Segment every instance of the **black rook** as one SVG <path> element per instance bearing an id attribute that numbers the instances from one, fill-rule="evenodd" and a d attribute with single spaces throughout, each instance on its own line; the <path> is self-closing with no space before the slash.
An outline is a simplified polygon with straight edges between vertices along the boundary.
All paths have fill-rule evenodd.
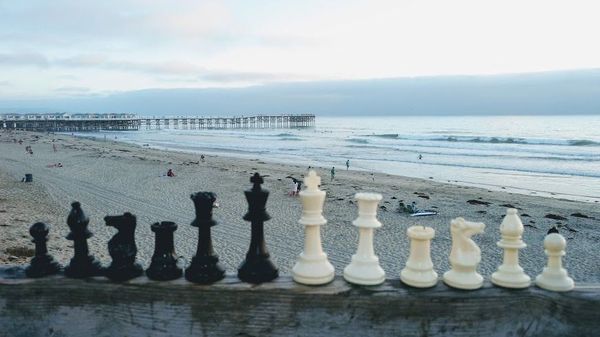
<path id="1" fill-rule="evenodd" d="M 151 229 L 155 234 L 155 248 L 149 268 L 146 271 L 146 275 L 151 279 L 160 281 L 164 281 L 176 279 L 182 276 L 183 270 L 177 266 L 177 257 L 174 248 L 174 232 L 177 228 L 177 225 L 173 222 L 166 222 L 155 223 L 151 225 Z"/>
<path id="2" fill-rule="evenodd" d="M 49 225 L 39 222 L 31 225 L 29 232 L 33 238 L 32 242 L 35 242 L 35 255 L 32 259 L 30 264 L 25 271 L 27 276 L 34 278 L 58 273 L 61 267 L 60 266 L 47 251 L 47 238 L 49 231 Z"/>
<path id="3" fill-rule="evenodd" d="M 215 282 L 224 278 L 225 274 L 224 268 L 218 263 L 218 257 L 213 251 L 211 235 L 211 227 L 218 223 L 212 219 L 213 208 L 217 206 L 216 201 L 216 195 L 211 192 L 200 192 L 190 195 L 195 207 L 196 217 L 190 225 L 198 227 L 199 231 L 197 253 L 192 259 L 190 266 L 186 269 L 185 274 L 186 279 L 192 282 L 203 284 L 209 284 Z"/>
<path id="4" fill-rule="evenodd" d="M 79 202 L 72 202 L 72 209 L 67 218 L 67 223 L 71 231 L 66 238 L 74 242 L 74 256 L 71 260 L 69 265 L 65 269 L 65 274 L 67 277 L 80 278 L 103 275 L 103 269 L 99 261 L 96 260 L 94 256 L 90 255 L 88 245 L 86 240 L 94 235 L 87 229 L 89 223 L 89 219 L 83 212 Z"/>
<path id="5" fill-rule="evenodd" d="M 132 214 L 127 212 L 122 215 L 114 216 L 106 216 L 104 220 L 107 226 L 111 226 L 119 230 L 108 243 L 108 248 L 112 261 L 111 265 L 106 269 L 105 274 L 108 278 L 114 281 L 125 281 L 140 276 L 143 272 L 141 265 L 136 262 L 137 247 L 135 241 L 136 217 Z"/>
<path id="6" fill-rule="evenodd" d="M 266 211 L 265 206 L 269 195 L 269 191 L 260 187 L 264 182 L 263 178 L 256 172 L 249 181 L 254 184 L 251 189 L 244 192 L 249 205 L 249 209 L 243 219 L 251 222 L 251 243 L 244 262 L 240 266 L 238 270 L 238 276 L 242 281 L 256 284 L 270 281 L 278 277 L 278 270 L 269 258 L 270 256 L 267 250 L 264 237 L 264 221 L 270 220 L 270 216 Z"/>

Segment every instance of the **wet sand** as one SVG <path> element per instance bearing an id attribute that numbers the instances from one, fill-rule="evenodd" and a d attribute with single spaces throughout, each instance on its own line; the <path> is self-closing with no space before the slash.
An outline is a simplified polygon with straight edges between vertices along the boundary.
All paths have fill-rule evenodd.
<path id="1" fill-rule="evenodd" d="M 273 218 L 265 224 L 266 241 L 273 260 L 282 273 L 289 273 L 303 246 L 304 229 L 297 221 L 302 213 L 299 197 L 288 196 L 291 181 L 287 176 L 301 178 L 308 165 L 294 166 L 264 162 L 258 158 L 250 160 L 208 155 L 203 163 L 199 155 L 158 150 L 110 141 L 98 141 L 51 134 L 0 131 L 0 263 L 25 263 L 33 253 L 28 228 L 33 223 L 41 220 L 52 225 L 49 250 L 63 264 L 72 256 L 72 243 L 63 238 L 68 232 L 66 218 L 72 201 L 80 201 L 84 210 L 91 219 L 90 229 L 95 235 L 90 240 L 90 251 L 105 263 L 110 262 L 106 245 L 115 230 L 104 225 L 102 218 L 108 214 L 134 213 L 138 217 L 137 240 L 139 260 L 147 267 L 154 248 L 154 237 L 149 224 L 160 221 L 174 221 L 180 226 L 175 233 L 177 253 L 190 260 L 195 251 L 197 239 L 197 229 L 189 225 L 195 214 L 190 194 L 199 191 L 214 191 L 217 195 L 220 206 L 214 213 L 219 224 L 213 228 L 214 247 L 229 272 L 235 272 L 249 247 L 250 225 L 241 218 L 248 210 L 243 191 L 251 187 L 249 177 L 256 171 L 266 176 L 264 187 L 272 191 L 266 208 Z M 357 246 L 357 229 L 350 224 L 357 216 L 354 194 L 363 190 L 383 194 L 378 217 L 384 226 L 375 232 L 375 250 L 389 278 L 398 278 L 409 253 L 406 229 L 415 224 L 433 227 L 437 231 L 432 246 L 432 259 L 439 274 L 449 269 L 448 256 L 451 244 L 449 225 L 451 219 L 460 216 L 468 220 L 486 222 L 486 233 L 473 237 L 482 249 L 482 260 L 479 270 L 486 278 L 501 264 L 502 252 L 496 244 L 500 237 L 498 228 L 508 206 L 518 208 L 525 227 L 524 240 L 529 246 L 520 252 L 521 264 L 530 276 L 540 273 L 546 261 L 542 246 L 543 238 L 550 227 L 557 226 L 568 242 L 565 264 L 577 282 L 600 282 L 600 254 L 597 248 L 600 241 L 600 208 L 598 204 L 522 195 L 447 184 L 431 180 L 425 180 L 365 172 L 338 170 L 335 179 L 331 181 L 328 168 L 316 168 L 323 179 L 321 188 L 327 191 L 324 215 L 329 221 L 322 228 L 323 247 L 339 274 L 348 263 Z M 439 214 L 435 216 L 416 218 L 397 211 L 399 200 L 409 204 L 416 200 L 418 209 L 435 209 Z M 33 173 L 33 183 L 19 182 L 25 173 Z M 176 178 L 165 177 L 168 168 L 175 170 Z M 33 155 L 24 152 L 27 145 L 33 146 Z M 12 139 L 23 139 L 23 144 L 14 143 Z M 51 167 L 60 162 L 63 167 Z"/>

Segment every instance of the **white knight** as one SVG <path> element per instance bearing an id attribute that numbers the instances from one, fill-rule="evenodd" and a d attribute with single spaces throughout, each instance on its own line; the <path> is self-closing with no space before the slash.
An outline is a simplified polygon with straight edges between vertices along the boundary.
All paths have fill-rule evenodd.
<path id="1" fill-rule="evenodd" d="M 477 267 L 481 260 L 481 250 L 471 238 L 475 234 L 483 233 L 485 227 L 484 223 L 469 222 L 460 217 L 452 220 L 450 226 L 452 241 L 452 246 L 449 260 L 452 268 L 443 275 L 444 282 L 449 286 L 454 288 L 471 290 L 480 288 L 483 284 L 483 277 L 477 271 Z"/>

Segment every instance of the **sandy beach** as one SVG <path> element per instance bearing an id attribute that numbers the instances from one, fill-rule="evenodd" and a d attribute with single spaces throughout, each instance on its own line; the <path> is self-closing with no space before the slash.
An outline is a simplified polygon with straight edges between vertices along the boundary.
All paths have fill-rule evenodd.
<path id="1" fill-rule="evenodd" d="M 266 176 L 263 187 L 271 191 L 267 207 L 272 219 L 265 224 L 266 241 L 273 260 L 282 273 L 289 273 L 303 246 L 304 228 L 297 222 L 302 211 L 299 197 L 288 196 L 290 181 L 287 176 L 302 177 L 308 165 L 292 166 L 266 162 L 258 158 L 249 160 L 207 155 L 203 163 L 197 154 L 170 152 L 111 141 L 98 141 L 54 134 L 0 131 L 0 263 L 25 263 L 33 253 L 28 228 L 33 222 L 42 221 L 52 225 L 48 250 L 63 264 L 72 256 L 72 242 L 63 239 L 68 232 L 66 219 L 72 201 L 78 200 L 91 220 L 90 229 L 95 235 L 90 240 L 90 251 L 105 263 L 109 261 L 106 243 L 116 231 L 104 225 L 103 216 L 131 212 L 138 217 L 137 237 L 138 259 L 147 267 L 154 248 L 154 237 L 149 224 L 160 221 L 174 221 L 180 226 L 175 233 L 176 253 L 190 260 L 196 249 L 197 230 L 189 225 L 195 216 L 190 194 L 199 191 L 214 191 L 217 195 L 220 206 L 215 212 L 215 218 L 219 223 L 213 230 L 214 246 L 228 272 L 235 272 L 249 245 L 251 225 L 242 219 L 248 207 L 242 192 L 251 186 L 249 179 L 254 171 Z M 363 191 L 377 192 L 383 195 L 378 217 L 384 226 L 375 232 L 375 250 L 389 278 L 398 278 L 409 252 L 406 228 L 418 224 L 432 227 L 437 231 L 432 246 L 432 258 L 439 275 L 447 270 L 451 243 L 449 225 L 451 219 L 459 216 L 486 224 L 485 234 L 473 237 L 482 249 L 482 261 L 479 270 L 486 278 L 501 264 L 502 252 L 496 244 L 500 237 L 498 228 L 508 206 L 518 208 L 525 227 L 524 240 L 528 246 L 521 251 L 520 262 L 530 276 L 540 273 L 546 261 L 542 245 L 543 238 L 551 226 L 558 226 L 568 243 L 565 265 L 576 282 L 600 282 L 600 254 L 597 249 L 600 241 L 600 208 L 599 204 L 547 198 L 445 184 L 434 179 L 426 180 L 340 169 L 331 182 L 328 168 L 316 168 L 323 179 L 321 188 L 327 192 L 324 213 L 329 222 L 322 227 L 323 247 L 339 274 L 348 263 L 357 246 L 357 229 L 350 224 L 358 215 L 353 194 Z M 436 209 L 440 213 L 435 216 L 416 218 L 397 211 L 399 200 L 409 204 L 416 200 L 418 209 Z M 33 183 L 20 182 L 25 173 L 33 173 Z M 168 168 L 173 169 L 177 177 L 165 177 Z M 26 153 L 25 146 L 32 146 L 33 154 Z M 22 145 L 13 140 L 23 139 Z"/>

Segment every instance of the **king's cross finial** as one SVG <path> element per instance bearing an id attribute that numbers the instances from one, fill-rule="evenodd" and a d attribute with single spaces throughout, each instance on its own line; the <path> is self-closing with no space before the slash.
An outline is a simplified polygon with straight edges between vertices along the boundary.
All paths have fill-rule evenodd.
<path id="1" fill-rule="evenodd" d="M 304 182 L 307 187 L 307 191 L 309 191 L 313 192 L 318 191 L 318 186 L 319 186 L 321 182 L 321 178 L 318 176 L 314 170 L 310 170 L 308 174 L 304 179 Z"/>
<path id="2" fill-rule="evenodd" d="M 258 190 L 262 189 L 261 188 L 260 184 L 261 186 L 264 182 L 264 179 L 262 178 L 258 172 L 257 172 L 250 178 L 250 182 L 253 183 L 253 189 Z"/>

